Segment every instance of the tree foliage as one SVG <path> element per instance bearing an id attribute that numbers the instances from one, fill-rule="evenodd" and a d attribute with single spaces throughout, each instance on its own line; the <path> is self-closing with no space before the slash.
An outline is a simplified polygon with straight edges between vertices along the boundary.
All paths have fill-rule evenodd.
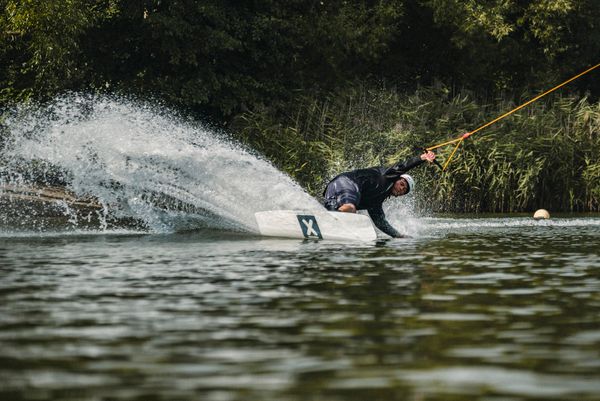
<path id="1" fill-rule="evenodd" d="M 2 83 L 2 100 L 24 100 L 32 97 L 37 98 L 68 88 L 76 88 L 86 72 L 81 61 L 84 57 L 81 51 L 81 43 L 90 28 L 101 21 L 103 16 L 109 18 L 117 12 L 116 4 L 103 1 L 66 0 L 62 1 L 52 0 L 5 0 L 3 6 L 3 12 L 0 16 L 0 59 L 4 67 L 0 71 L 0 79 Z"/>
<path id="2" fill-rule="evenodd" d="M 44 99 L 66 89 L 119 90 L 155 96 L 187 108 L 208 113 L 221 122 L 242 111 L 263 105 L 290 101 L 298 91 L 330 91 L 354 79 L 374 79 L 414 88 L 418 84 L 428 84 L 437 79 L 452 84 L 483 91 L 511 90 L 515 93 L 545 85 L 597 61 L 600 50 L 600 3 L 595 0 L 545 0 L 533 2 L 510 0 L 375 0 L 356 2 L 333 0 L 249 0 L 3 0 L 0 21 L 1 100 Z M 584 86 L 598 92 L 598 84 L 588 83 Z"/>
<path id="3" fill-rule="evenodd" d="M 548 85 L 590 64 L 596 64 L 600 51 L 597 24 L 600 17 L 600 3 L 594 0 L 547 0 L 531 2 L 496 0 L 481 1 L 477 0 L 425 0 L 426 4 L 433 10 L 436 24 L 452 27 L 451 44 L 463 54 L 456 61 L 454 75 L 462 76 L 461 81 L 474 88 L 473 83 L 482 83 L 484 87 L 494 90 L 520 90 Z M 598 84 L 593 88 L 598 91 Z"/>

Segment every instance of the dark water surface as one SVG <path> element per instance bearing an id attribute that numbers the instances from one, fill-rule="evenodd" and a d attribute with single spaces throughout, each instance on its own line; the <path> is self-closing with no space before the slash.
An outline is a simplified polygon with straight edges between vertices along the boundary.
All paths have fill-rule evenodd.
<path id="1" fill-rule="evenodd" d="M 525 218 L 487 219 L 423 219 L 419 234 L 411 239 L 352 244 L 272 239 L 205 232 L 165 235 L 110 234 L 4 235 L 0 238 L 0 400 L 429 400 L 600 400 L 600 218 L 581 217 L 537 223 Z"/>

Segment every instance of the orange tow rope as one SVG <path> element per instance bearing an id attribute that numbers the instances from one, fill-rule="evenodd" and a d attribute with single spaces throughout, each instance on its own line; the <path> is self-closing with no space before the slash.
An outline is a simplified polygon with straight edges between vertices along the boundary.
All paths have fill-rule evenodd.
<path id="1" fill-rule="evenodd" d="M 428 151 L 452 144 L 456 144 L 450 156 L 445 163 L 442 170 L 446 169 L 462 142 L 470 136 L 479 131 L 510 115 L 532 103 L 567 84 L 599 67 L 600 67 L 600 63 L 592 67 L 567 80 L 551 89 L 541 94 L 506 113 L 472 131 L 466 133 L 455 139 L 426 148 Z"/>

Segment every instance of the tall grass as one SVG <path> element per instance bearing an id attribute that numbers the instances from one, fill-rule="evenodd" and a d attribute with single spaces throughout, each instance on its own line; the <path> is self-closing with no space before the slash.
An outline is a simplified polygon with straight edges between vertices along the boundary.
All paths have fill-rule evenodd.
<path id="1" fill-rule="evenodd" d="M 341 172 L 350 169 L 390 163 L 417 153 L 414 147 L 430 145 L 456 137 L 479 126 L 513 108 L 521 102 L 505 97 L 484 102 L 467 92 L 454 91 L 441 85 L 419 89 L 410 95 L 393 88 L 373 88 L 357 84 L 324 98 L 310 95 L 299 96 L 293 106 L 281 111 L 266 108 L 246 113 L 236 120 L 234 126 L 241 139 L 262 153 L 316 195 L 320 194 L 329 178 Z M 507 212 L 528 211 L 541 207 L 557 211 L 600 211 L 600 103 L 590 101 L 585 97 L 553 95 L 550 99 L 539 101 L 470 137 L 459 150 L 444 173 L 432 169 L 418 169 L 415 173 L 423 187 L 429 187 L 423 201 L 433 211 L 484 212 Z M 439 156 L 442 160 L 449 155 L 451 148 L 440 149 Z"/>

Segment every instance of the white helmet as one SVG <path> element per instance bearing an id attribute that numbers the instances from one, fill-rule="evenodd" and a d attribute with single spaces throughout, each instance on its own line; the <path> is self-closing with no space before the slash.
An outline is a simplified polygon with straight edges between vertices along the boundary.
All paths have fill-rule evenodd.
<path id="1" fill-rule="evenodd" d="M 408 189 L 407 194 L 413 191 L 415 186 L 415 182 L 413 178 L 409 175 L 407 174 L 403 174 L 399 177 L 402 178 L 404 178 L 408 184 Z"/>

